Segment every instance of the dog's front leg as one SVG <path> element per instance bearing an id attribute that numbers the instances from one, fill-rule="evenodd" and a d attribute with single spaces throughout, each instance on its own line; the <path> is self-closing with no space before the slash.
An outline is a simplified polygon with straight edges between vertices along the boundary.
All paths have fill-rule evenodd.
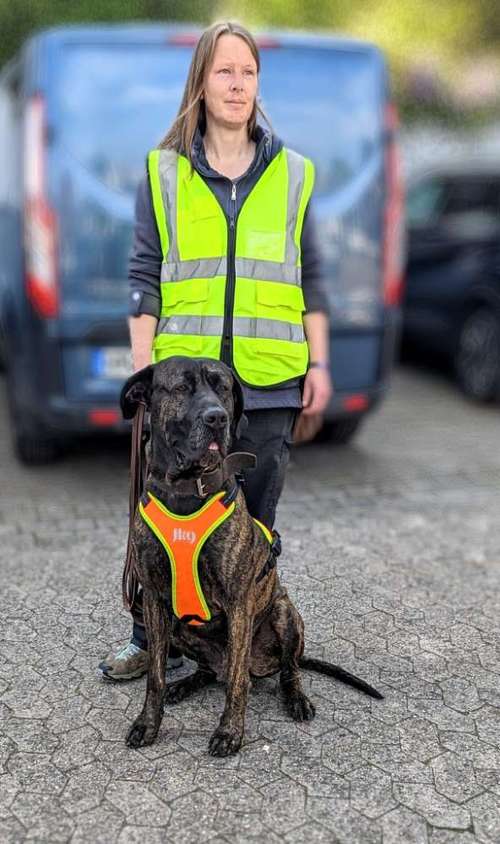
<path id="1" fill-rule="evenodd" d="M 229 610 L 227 614 L 228 627 L 227 664 L 227 686 L 225 707 L 219 725 L 212 735 L 209 744 L 209 752 L 215 756 L 225 756 L 236 753 L 241 746 L 244 730 L 244 722 L 250 682 L 249 670 L 253 622 L 253 613 L 249 607 L 240 605 Z"/>
<path id="2" fill-rule="evenodd" d="M 143 597 L 143 608 L 146 633 L 148 641 L 149 661 L 146 696 L 143 708 L 140 714 L 134 722 L 128 733 L 126 741 L 127 745 L 135 748 L 152 743 L 157 736 L 163 715 L 166 680 L 166 661 L 170 638 L 170 623 L 164 601 L 159 593 L 145 587 Z"/>

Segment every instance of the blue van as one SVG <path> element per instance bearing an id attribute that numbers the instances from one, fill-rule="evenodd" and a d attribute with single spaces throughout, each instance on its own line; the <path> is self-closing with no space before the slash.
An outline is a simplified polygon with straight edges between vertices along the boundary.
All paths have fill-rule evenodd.
<path id="1" fill-rule="evenodd" d="M 50 461 L 66 438 L 102 429 L 122 431 L 117 395 L 130 367 L 127 321 L 127 264 L 132 241 L 135 191 L 145 169 L 145 154 L 161 140 L 176 114 L 199 30 L 191 27 L 144 24 L 64 26 L 35 33 L 0 72 L 0 344 L 7 372 L 7 392 L 17 457 L 26 463 Z M 275 131 L 293 148 L 313 159 L 318 170 L 314 200 L 326 268 L 331 309 L 331 362 L 336 391 L 327 414 L 323 437 L 347 442 L 366 413 L 378 402 L 387 386 L 398 332 L 401 292 L 402 195 L 396 147 L 396 114 L 390 98 L 387 68 L 382 52 L 373 45 L 343 38 L 273 33 L 258 38 L 262 56 L 261 99 Z"/>

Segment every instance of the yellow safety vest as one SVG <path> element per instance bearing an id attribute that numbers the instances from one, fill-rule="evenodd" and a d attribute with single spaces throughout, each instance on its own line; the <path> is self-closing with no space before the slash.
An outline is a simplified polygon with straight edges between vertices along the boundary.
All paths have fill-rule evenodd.
<path id="1" fill-rule="evenodd" d="M 314 171 L 313 162 L 284 147 L 268 165 L 244 202 L 236 220 L 236 198 L 234 185 L 231 201 L 233 212 L 228 226 L 225 213 L 208 185 L 192 167 L 186 157 L 168 149 L 155 149 L 148 154 L 148 165 L 153 204 L 163 255 L 161 274 L 161 314 L 153 344 L 153 362 L 175 355 L 222 359 L 224 342 L 235 370 L 242 382 L 254 387 L 270 387 L 305 374 L 308 361 L 308 348 L 303 329 L 304 300 L 301 285 L 301 235 L 305 210 L 313 189 Z"/>

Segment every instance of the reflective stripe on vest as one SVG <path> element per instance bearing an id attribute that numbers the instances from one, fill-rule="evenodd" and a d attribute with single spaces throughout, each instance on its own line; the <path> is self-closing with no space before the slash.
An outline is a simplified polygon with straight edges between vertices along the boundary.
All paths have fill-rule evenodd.
<path id="1" fill-rule="evenodd" d="M 232 323 L 234 367 L 243 381 L 255 386 L 271 386 L 304 374 L 307 366 L 308 353 L 302 318 L 304 303 L 301 286 L 301 262 L 300 243 L 305 210 L 312 192 L 314 173 L 312 162 L 292 151 L 283 148 L 268 166 L 242 205 L 237 222 L 235 245 L 235 284 Z M 171 150 L 153 150 L 148 157 L 151 189 L 163 256 L 161 275 L 162 308 L 153 347 L 154 362 L 173 355 L 203 356 L 220 359 L 226 295 L 228 231 L 225 214 L 209 187 L 196 171 L 192 172 L 188 159 Z"/>
<path id="2" fill-rule="evenodd" d="M 164 547 L 170 563 L 172 583 L 172 601 L 174 614 L 179 618 L 186 616 L 198 616 L 201 620 L 191 619 L 188 624 L 198 625 L 211 619 L 211 612 L 201 588 L 198 570 L 198 561 L 201 550 L 209 537 L 233 512 L 235 508 L 234 501 L 226 507 L 222 501 L 226 493 L 222 491 L 211 497 L 199 511 L 187 516 L 181 516 L 171 512 L 154 496 L 148 491 L 148 503 L 139 502 L 139 511 L 143 519 Z M 262 523 L 254 520 L 262 530 L 267 540 L 272 543 L 272 535 Z"/>

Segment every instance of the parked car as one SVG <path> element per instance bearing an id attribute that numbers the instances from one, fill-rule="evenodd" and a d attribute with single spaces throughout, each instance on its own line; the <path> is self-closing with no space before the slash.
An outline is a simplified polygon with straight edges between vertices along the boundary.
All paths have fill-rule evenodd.
<path id="1" fill-rule="evenodd" d="M 469 397 L 484 401 L 500 398 L 500 164 L 485 161 L 473 165 L 468 161 L 460 164 L 438 167 L 415 178 L 409 186 L 407 200 L 408 258 L 404 304 L 403 348 L 411 353 L 451 364 L 457 381 Z"/>
<path id="2" fill-rule="evenodd" d="M 26 463 L 50 460 L 66 437 L 101 429 L 122 430 L 117 394 L 130 368 L 127 325 L 127 263 L 131 245 L 136 187 L 145 171 L 145 154 L 161 140 L 177 111 L 199 29 L 176 26 L 133 24 L 65 27 L 41 31 L 30 38 L 0 74 L 0 334 L 7 371 L 7 387 L 17 456 Z M 386 390 L 394 354 L 401 298 L 401 195 L 395 138 L 396 114 L 390 99 L 386 64 L 382 53 L 372 45 L 347 39 L 275 33 L 258 38 L 262 53 L 261 97 L 277 133 L 293 148 L 313 158 L 318 171 L 314 203 L 323 247 L 332 312 L 331 359 L 336 392 L 328 410 L 325 434 L 345 442 Z"/>

